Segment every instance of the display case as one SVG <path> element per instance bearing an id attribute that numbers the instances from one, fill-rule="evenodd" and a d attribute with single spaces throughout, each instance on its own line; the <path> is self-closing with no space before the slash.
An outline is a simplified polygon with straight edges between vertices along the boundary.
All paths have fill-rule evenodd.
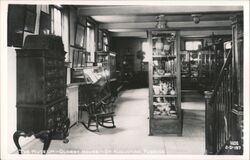
<path id="1" fill-rule="evenodd" d="M 179 43 L 179 36 L 177 31 L 154 30 L 150 30 L 148 35 L 149 41 L 151 48 L 151 55 L 149 63 L 149 103 L 150 115 L 149 120 L 150 128 L 149 135 L 158 134 L 173 134 L 182 135 L 182 122 L 181 99 L 181 83 L 180 66 Z"/>
<path id="2" fill-rule="evenodd" d="M 106 75 L 107 73 L 109 79 L 112 81 L 112 80 L 116 80 L 116 53 L 114 52 L 97 52 L 96 57 L 97 57 L 96 60 L 97 64 L 103 67 L 106 72 Z"/>
<path id="3" fill-rule="evenodd" d="M 133 78 L 134 76 L 134 59 L 135 61 L 134 55 L 130 54 L 125 54 L 124 56 L 123 54 L 122 63 L 122 78 L 123 82 L 129 83 Z"/>
<path id="4" fill-rule="evenodd" d="M 182 90 L 189 90 L 196 89 L 196 88 L 198 85 L 198 80 L 199 62 L 199 51 L 185 51 L 180 54 L 181 68 L 181 76 L 182 80 L 181 82 Z"/>

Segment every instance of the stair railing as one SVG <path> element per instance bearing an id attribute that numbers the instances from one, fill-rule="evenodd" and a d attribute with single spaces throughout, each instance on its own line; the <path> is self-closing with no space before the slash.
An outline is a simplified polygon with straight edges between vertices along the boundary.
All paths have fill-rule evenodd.
<path id="1" fill-rule="evenodd" d="M 231 110 L 233 106 L 232 98 L 233 94 L 233 80 L 232 73 L 233 75 L 232 68 L 232 51 L 230 51 L 227 56 L 226 60 L 221 70 L 215 85 L 214 89 L 211 91 L 205 91 L 206 107 L 206 128 L 205 126 L 206 134 L 206 148 L 207 154 L 219 154 L 221 150 L 225 147 L 225 145 L 230 138 L 231 122 Z"/>

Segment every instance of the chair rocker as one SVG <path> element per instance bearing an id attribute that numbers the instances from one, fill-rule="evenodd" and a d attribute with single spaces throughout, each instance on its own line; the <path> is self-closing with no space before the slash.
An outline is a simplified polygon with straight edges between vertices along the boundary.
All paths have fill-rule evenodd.
<path id="1" fill-rule="evenodd" d="M 99 103 L 93 102 L 87 105 L 85 103 L 83 106 L 87 112 L 88 116 L 88 123 L 87 125 L 82 122 L 83 125 L 90 131 L 95 132 L 99 132 L 99 125 L 105 128 L 115 128 L 114 119 L 115 114 L 114 109 L 114 103 L 115 99 L 111 97 L 108 98 L 108 99 L 100 101 Z"/>

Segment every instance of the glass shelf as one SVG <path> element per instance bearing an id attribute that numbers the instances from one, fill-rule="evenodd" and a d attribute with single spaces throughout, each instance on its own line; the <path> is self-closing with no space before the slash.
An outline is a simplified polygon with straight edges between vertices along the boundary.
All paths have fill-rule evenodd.
<path id="1" fill-rule="evenodd" d="M 175 95 L 166 94 L 168 95 L 160 94 L 156 94 L 152 96 L 155 97 L 163 97 L 176 98 L 177 97 L 176 93 Z"/>
<path id="2" fill-rule="evenodd" d="M 177 76 L 175 75 L 153 75 L 153 78 L 162 78 L 166 77 L 167 79 L 167 77 L 171 78 L 175 78 Z"/>
<path id="3" fill-rule="evenodd" d="M 153 119 L 177 119 L 177 115 L 175 114 L 176 115 L 173 114 L 171 115 L 154 115 Z"/>
<path id="4" fill-rule="evenodd" d="M 172 60 L 176 58 L 176 56 L 174 55 L 153 55 L 152 58 L 168 58 Z"/>

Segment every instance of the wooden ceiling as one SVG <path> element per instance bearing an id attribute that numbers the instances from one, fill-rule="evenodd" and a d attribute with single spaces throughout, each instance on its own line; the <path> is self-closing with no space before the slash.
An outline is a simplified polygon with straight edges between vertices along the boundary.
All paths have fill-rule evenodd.
<path id="1" fill-rule="evenodd" d="M 190 37 L 191 36 L 199 37 L 208 36 L 213 32 L 218 35 L 227 34 L 231 34 L 231 24 L 230 17 L 238 13 L 243 11 L 243 6 L 173 6 L 161 5 L 163 6 L 155 5 L 123 5 L 93 6 L 89 6 L 77 6 L 78 11 L 78 15 L 83 16 L 91 16 L 95 20 L 100 23 L 100 29 L 106 29 L 111 32 L 111 36 L 116 37 L 142 37 L 146 38 L 146 30 L 149 29 L 155 28 L 156 24 L 156 16 L 164 14 L 166 19 L 168 28 L 170 29 L 180 30 L 182 36 Z M 196 24 L 194 23 L 191 14 L 201 14 L 200 23 Z"/>

